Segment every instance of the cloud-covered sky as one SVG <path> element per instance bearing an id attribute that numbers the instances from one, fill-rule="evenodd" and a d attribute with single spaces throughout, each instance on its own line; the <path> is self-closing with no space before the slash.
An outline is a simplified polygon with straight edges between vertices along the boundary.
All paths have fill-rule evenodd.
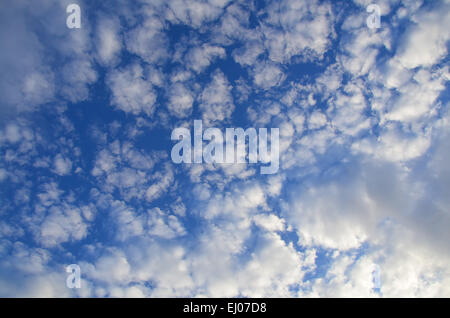
<path id="1" fill-rule="evenodd" d="M 124 1 L 19 0 L 0 3 L 0 296 L 79 297 L 414 297 L 450 297 L 450 139 L 449 80 L 450 1 L 407 0 L 302 1 L 156 0 Z M 192 129 L 194 120 L 202 120 L 204 127 L 279 128 L 280 169 L 274 174 L 263 175 L 257 164 L 175 164 L 171 159 L 171 131 L 177 127 Z M 68 29 L 66 7 L 73 2 L 81 7 L 81 29 Z M 66 265 L 80 265 L 81 289 L 66 287 Z M 379 28 L 369 28 L 367 7 L 374 2 L 382 13 Z"/>

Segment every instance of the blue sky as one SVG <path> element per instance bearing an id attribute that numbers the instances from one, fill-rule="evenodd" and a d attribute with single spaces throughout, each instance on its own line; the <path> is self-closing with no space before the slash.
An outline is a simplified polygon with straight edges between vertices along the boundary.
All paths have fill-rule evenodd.
<path id="1" fill-rule="evenodd" d="M 230 1 L 226 0 L 130 1 L 28 1 L 0 2 L 0 185 L 0 296 L 79 297 L 446 297 L 450 296 L 450 221 L 449 200 L 450 172 L 446 159 L 450 153 L 449 78 L 450 1 L 297 1 Z M 192 129 L 194 120 L 202 120 L 204 128 L 279 128 L 280 169 L 274 174 L 260 174 L 259 164 L 173 164 L 171 131 L 179 126 Z M 73 2 L 81 7 L 81 29 L 68 29 L 66 7 Z M 66 265 L 77 264 L 81 271 L 81 288 L 66 287 Z M 375 4 L 382 13 L 379 28 L 370 28 L 368 5 Z"/>

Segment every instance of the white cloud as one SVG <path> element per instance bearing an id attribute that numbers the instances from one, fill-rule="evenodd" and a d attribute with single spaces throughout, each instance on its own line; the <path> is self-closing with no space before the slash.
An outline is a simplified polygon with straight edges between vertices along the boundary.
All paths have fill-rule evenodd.
<path id="1" fill-rule="evenodd" d="M 199 107 L 202 112 L 202 118 L 205 125 L 209 125 L 217 121 L 224 121 L 230 118 L 234 108 L 231 92 L 231 86 L 225 76 L 221 71 L 215 71 L 212 76 L 211 82 L 206 86 L 200 95 L 200 103 Z"/>
<path id="2" fill-rule="evenodd" d="M 150 180 L 153 183 L 146 189 L 145 197 L 149 203 L 157 199 L 164 193 L 165 193 L 172 184 L 174 180 L 174 173 L 170 165 L 166 164 L 162 170 L 162 172 L 157 172 L 151 176 Z"/>
<path id="3" fill-rule="evenodd" d="M 131 277 L 130 272 L 131 268 L 129 263 L 125 255 L 120 250 L 112 248 L 103 255 L 97 259 L 94 265 L 90 264 L 83 263 L 79 266 L 83 268 L 83 271 L 88 278 L 92 278 L 99 281 L 107 284 L 120 283 L 125 283 L 130 281 Z"/>
<path id="4" fill-rule="evenodd" d="M 54 182 L 50 182 L 52 183 L 47 183 L 42 185 L 41 187 L 43 191 L 37 194 L 37 196 L 39 199 L 41 204 L 45 206 L 49 206 L 53 204 L 54 203 L 58 203 L 63 192 L 59 189 L 57 184 Z"/>
<path id="5" fill-rule="evenodd" d="M 397 56 L 401 64 L 409 69 L 421 66 L 428 67 L 435 64 L 448 54 L 447 49 L 447 43 L 450 38 L 450 4 L 445 2 L 441 2 L 431 9 L 425 9 L 412 16 L 411 20 L 415 23 L 407 29 L 403 42 L 398 49 Z"/>
<path id="6" fill-rule="evenodd" d="M 311 115 L 308 121 L 308 128 L 311 129 L 316 129 L 321 128 L 326 125 L 327 121 L 327 120 L 326 116 L 322 113 L 318 111 L 314 111 Z"/>
<path id="7" fill-rule="evenodd" d="M 145 198 L 150 187 L 153 196 L 160 195 L 170 183 L 174 176 L 170 177 L 171 171 L 166 167 L 168 176 L 164 176 L 160 171 L 152 175 L 153 169 L 157 163 L 164 155 L 157 153 L 147 154 L 140 150 L 135 149 L 133 145 L 129 142 L 120 143 L 119 141 L 115 141 L 99 151 L 96 158 L 91 174 L 102 182 L 98 185 L 104 192 L 113 193 L 116 189 L 121 198 L 128 200 L 135 198 Z"/>
<path id="8" fill-rule="evenodd" d="M 400 95 L 391 109 L 385 115 L 384 119 L 405 122 L 412 122 L 424 116 L 433 116 L 435 111 L 433 109 L 437 98 L 444 89 L 445 91 L 445 80 L 436 73 L 433 74 L 426 70 L 420 70 L 413 76 L 413 80 L 405 84 L 398 88 Z"/>
<path id="9" fill-rule="evenodd" d="M 388 164 L 381 161 L 366 158 L 358 162 L 350 162 L 334 171 L 332 179 L 320 184 L 305 184 L 301 191 L 302 195 L 293 197 L 291 207 L 285 211 L 287 220 L 297 230 L 302 246 L 318 246 L 336 251 L 328 256 L 331 264 L 324 277 L 312 280 L 311 289 L 303 290 L 303 295 L 327 297 L 344 297 L 359 296 L 376 297 L 381 295 L 374 291 L 373 271 L 376 264 L 379 268 L 381 279 L 380 294 L 386 297 L 434 297 L 448 295 L 448 240 L 444 228 L 450 220 L 444 216 L 448 202 L 447 196 L 440 189 L 444 189 L 448 184 L 448 169 L 443 159 L 447 150 L 448 123 L 446 114 L 433 133 L 436 152 L 426 165 L 413 165 L 407 168 L 397 164 Z M 362 256 L 357 256 L 357 250 L 363 246 L 367 247 Z"/>
<path id="10" fill-rule="evenodd" d="M 296 1 L 289 0 L 271 3 L 267 9 L 267 18 L 263 19 L 262 31 L 265 37 L 265 45 L 269 52 L 269 56 L 272 61 L 283 63 L 290 61 L 291 57 L 298 55 L 303 55 L 307 59 L 311 55 L 315 57 L 321 57 L 325 52 L 329 46 L 332 35 L 332 20 L 333 18 L 330 5 L 326 3 L 319 4 L 318 1 L 311 1 L 305 2 L 300 0 Z"/>
<path id="11" fill-rule="evenodd" d="M 343 68 L 354 76 L 366 75 L 369 71 L 375 67 L 376 61 L 380 48 L 384 46 L 389 48 L 390 44 L 389 28 L 382 29 L 379 33 L 374 33 L 364 25 L 359 29 L 350 31 L 343 39 L 341 45 L 344 51 L 344 54 L 339 55 L 338 58 Z M 347 18 L 352 19 L 355 17 L 351 16 Z"/>
<path id="12" fill-rule="evenodd" d="M 246 297 L 288 297 L 293 296 L 289 287 L 296 287 L 301 283 L 304 273 L 302 270 L 303 256 L 301 253 L 296 251 L 292 244 L 286 244 L 278 235 L 271 233 L 265 233 L 259 240 L 259 245 L 252 254 L 249 260 L 245 265 L 244 269 L 238 273 L 239 287 L 241 294 Z"/>
<path id="13" fill-rule="evenodd" d="M 87 236 L 88 224 L 86 220 L 84 219 L 82 211 L 78 208 L 67 204 L 57 206 L 53 206 L 49 209 L 49 213 L 45 218 L 35 234 L 38 242 L 47 247 L 54 247 L 64 242 L 77 241 L 82 239 Z"/>
<path id="14" fill-rule="evenodd" d="M 88 85 L 96 81 L 97 75 L 91 62 L 91 56 L 90 29 L 88 23 L 79 32 L 66 32 L 65 23 L 66 16 L 64 12 L 68 1 L 48 1 L 26 6 L 24 1 L 20 0 L 9 6 L 2 6 L 2 27 L 0 33 L 4 47 L 9 48 L 0 52 L 0 64 L 3 71 L 2 75 L 7 77 L 1 79 L 0 92 L 4 100 L 0 109 L 3 115 L 10 115 L 16 112 L 36 110 L 39 105 L 56 100 L 55 92 L 73 102 L 81 101 L 88 97 Z M 53 61 L 49 56 L 57 56 L 62 62 L 60 66 L 54 67 L 49 64 Z M 47 23 L 36 27 L 37 21 L 47 21 Z"/>
<path id="15" fill-rule="evenodd" d="M 209 66 L 216 58 L 225 58 L 225 50 L 221 47 L 204 44 L 204 45 L 190 49 L 186 55 L 186 60 L 185 62 L 187 67 L 193 70 L 198 73 L 202 72 L 205 68 Z"/>
<path id="16" fill-rule="evenodd" d="M 257 225 L 269 231 L 284 231 L 285 227 L 285 223 L 283 219 L 281 219 L 275 215 L 273 214 L 265 215 L 261 214 L 253 217 L 253 222 Z"/>
<path id="17" fill-rule="evenodd" d="M 272 63 L 257 63 L 252 72 L 253 72 L 253 79 L 255 84 L 259 87 L 263 89 L 268 89 L 281 84 L 285 80 L 285 76 L 282 70 L 276 65 Z"/>
<path id="18" fill-rule="evenodd" d="M 172 239 L 176 237 L 184 235 L 186 232 L 183 226 L 175 215 L 165 215 L 165 213 L 158 208 L 153 209 L 148 211 L 148 234 L 152 235 L 167 239 Z"/>
<path id="19" fill-rule="evenodd" d="M 169 102 L 167 106 L 171 114 L 175 115 L 176 117 L 183 118 L 189 116 L 192 112 L 193 105 L 194 99 L 193 93 L 184 85 L 179 83 L 177 83 L 169 87 Z"/>
<path id="20" fill-rule="evenodd" d="M 118 60 L 118 56 L 122 48 L 122 44 L 121 39 L 119 33 L 120 21 L 117 19 L 101 18 L 97 28 L 97 52 L 100 62 L 107 65 L 111 64 L 115 64 Z"/>
<path id="21" fill-rule="evenodd" d="M 111 103 L 121 110 L 136 115 L 143 113 L 149 116 L 151 116 L 155 110 L 156 96 L 151 84 L 145 79 L 142 67 L 137 64 L 133 64 L 123 69 L 111 71 L 108 75 L 107 82 L 112 92 L 112 98 Z"/>
<path id="22" fill-rule="evenodd" d="M 357 136 L 362 130 L 370 128 L 373 122 L 365 113 L 367 105 L 364 95 L 364 91 L 355 83 L 349 83 L 343 87 L 343 91 L 338 91 L 330 101 L 333 101 L 330 108 L 326 111 L 332 120 L 332 125 L 344 133 L 351 136 Z"/>
<path id="23" fill-rule="evenodd" d="M 58 175 L 62 176 L 70 174 L 70 173 L 72 169 L 72 161 L 68 158 L 59 154 L 55 156 L 54 161 L 54 170 Z"/>
<path id="24" fill-rule="evenodd" d="M 85 59 L 79 59 L 65 65 L 62 70 L 62 75 L 65 81 L 65 86 L 61 89 L 66 98 L 72 102 L 78 102 L 87 99 L 89 95 L 89 90 L 88 85 L 94 83 L 97 79 L 97 73 L 93 68 L 92 64 L 89 60 Z"/>
<path id="25" fill-rule="evenodd" d="M 378 220 L 374 214 L 376 210 L 370 198 L 364 191 L 363 185 L 356 184 L 348 185 L 342 185 L 334 183 L 330 183 L 321 187 L 309 188 L 296 202 L 289 214 L 290 223 L 296 228 L 299 238 L 299 243 L 304 246 L 322 246 L 328 248 L 335 248 L 344 250 L 358 247 L 367 240 L 370 234 L 375 231 L 375 227 Z M 320 198 L 328 198 L 325 200 Z"/>
<path id="26" fill-rule="evenodd" d="M 258 41 L 252 41 L 250 42 L 245 42 L 244 46 L 241 48 L 235 49 L 233 52 L 233 57 L 236 62 L 244 66 L 249 66 L 254 65 L 257 60 L 258 57 L 264 52 L 264 48 L 262 44 Z"/>
<path id="27" fill-rule="evenodd" d="M 154 282 L 155 288 L 148 294 L 153 297 L 167 297 L 192 295 L 192 291 L 195 287 L 191 275 L 187 252 L 185 248 L 179 245 L 156 244 L 153 242 L 148 242 L 144 241 L 142 245 L 137 248 L 129 248 L 130 257 L 133 261 L 133 274 L 136 278 L 136 280 L 141 282 L 150 281 Z"/>
<path id="28" fill-rule="evenodd" d="M 47 71 L 45 72 L 35 72 L 27 75 L 24 81 L 22 91 L 24 95 L 24 100 L 28 103 L 30 102 L 34 104 L 49 102 L 53 98 L 55 89 L 54 82 L 54 77 L 53 72 Z"/>
<path id="29" fill-rule="evenodd" d="M 168 50 L 168 39 L 164 32 L 164 23 L 152 8 L 148 7 L 144 7 L 142 11 L 144 18 L 143 24 L 137 26 L 125 34 L 125 41 L 127 50 L 139 56 L 148 63 L 162 63 L 169 57 Z"/>
<path id="30" fill-rule="evenodd" d="M 115 226 L 116 230 L 115 238 L 120 241 L 126 240 L 130 238 L 140 236 L 144 234 L 145 222 L 145 217 L 137 212 L 132 208 L 127 206 L 124 202 L 120 201 L 112 201 L 109 209 L 110 214 Z"/>
<path id="31" fill-rule="evenodd" d="M 17 124 L 13 123 L 11 123 L 6 126 L 4 134 L 6 140 L 11 143 L 15 143 L 22 139 L 22 136 L 20 128 Z"/>
<path id="32" fill-rule="evenodd" d="M 419 134 L 401 131 L 395 124 L 388 124 L 382 129 L 380 136 L 376 139 L 372 138 L 368 138 L 356 141 L 353 143 L 352 148 L 355 152 L 361 152 L 369 154 L 376 158 L 396 162 L 403 162 L 417 158 L 423 155 L 428 150 L 431 141 L 429 133 Z"/>
<path id="33" fill-rule="evenodd" d="M 175 0 L 177 1 L 172 1 L 167 4 L 170 10 L 168 10 L 166 18 L 172 22 L 181 22 L 196 28 L 200 27 L 203 23 L 209 22 L 215 19 L 222 13 L 223 9 L 227 4 L 230 0 L 215 0 L 209 1 L 187 0 Z"/>

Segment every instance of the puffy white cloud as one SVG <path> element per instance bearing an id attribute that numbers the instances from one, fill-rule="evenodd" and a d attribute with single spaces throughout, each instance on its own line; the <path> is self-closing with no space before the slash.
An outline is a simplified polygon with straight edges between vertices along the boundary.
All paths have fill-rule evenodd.
<path id="1" fill-rule="evenodd" d="M 65 65 L 62 70 L 62 75 L 65 81 L 65 85 L 62 89 L 63 94 L 72 102 L 78 102 L 84 100 L 88 98 L 89 92 L 88 85 L 94 83 L 97 79 L 97 72 L 93 69 L 92 64 L 89 60 L 85 59 L 77 59 L 72 62 Z"/>
<path id="2" fill-rule="evenodd" d="M 376 59 L 379 53 L 380 48 L 384 46 L 389 48 L 390 42 L 389 29 L 384 29 L 379 33 L 373 33 L 366 25 L 362 25 L 360 29 L 352 30 L 343 38 L 342 48 L 345 53 L 338 56 L 338 58 L 343 68 L 350 73 L 355 76 L 365 75 L 373 68 L 376 63 Z M 354 19 L 351 15 L 348 19 Z"/>
<path id="3" fill-rule="evenodd" d="M 253 70 L 253 79 L 255 84 L 263 89 L 268 89 L 272 87 L 280 85 L 284 81 L 285 77 L 283 72 L 277 65 L 270 63 L 258 63 Z"/>
<path id="4" fill-rule="evenodd" d="M 276 197 L 280 195 L 283 185 L 284 180 L 284 176 L 276 175 L 275 176 L 271 176 L 268 181 L 266 187 L 267 194 L 270 196 Z"/>
<path id="5" fill-rule="evenodd" d="M 109 211 L 110 215 L 116 229 L 115 238 L 120 241 L 124 241 L 132 237 L 142 236 L 145 232 L 145 216 L 136 212 L 132 207 L 127 206 L 124 202 L 120 201 L 114 201 L 110 203 Z"/>
<path id="6" fill-rule="evenodd" d="M 401 86 L 397 89 L 400 95 L 395 101 L 393 106 L 385 115 L 384 119 L 405 122 L 411 122 L 425 116 L 433 116 L 436 111 L 436 101 L 441 92 L 445 89 L 445 79 L 438 73 L 433 73 L 433 74 L 426 70 L 419 70 L 408 83 Z"/>
<path id="7" fill-rule="evenodd" d="M 315 57 L 321 57 L 325 52 L 330 44 L 333 30 L 332 28 L 333 16 L 329 3 L 320 3 L 317 1 L 311 1 L 305 2 L 300 0 L 296 1 L 288 0 L 290 1 L 273 2 L 267 9 L 267 18 L 263 19 L 262 31 L 265 37 L 264 43 L 269 52 L 269 56 L 271 60 L 282 63 L 289 62 L 292 56 L 301 55 L 308 59 L 311 55 Z"/>
<path id="8" fill-rule="evenodd" d="M 311 115 L 308 121 L 308 128 L 311 129 L 316 129 L 321 128 L 326 125 L 327 121 L 327 120 L 326 116 L 322 113 L 318 111 L 314 111 Z"/>
<path id="9" fill-rule="evenodd" d="M 244 46 L 241 48 L 235 49 L 233 52 L 233 57 L 236 62 L 244 66 L 249 66 L 254 65 L 257 60 L 258 56 L 259 56 L 264 52 L 264 48 L 261 42 L 259 41 L 252 41 L 248 42 L 245 42 Z"/>
<path id="10" fill-rule="evenodd" d="M 68 158 L 63 157 L 62 155 L 58 154 L 54 159 L 54 170 L 58 175 L 62 176 L 70 174 L 70 173 L 72 169 L 72 161 Z"/>
<path id="11" fill-rule="evenodd" d="M 36 240 L 44 246 L 49 247 L 54 247 L 62 243 L 81 240 L 87 236 L 89 226 L 86 219 L 84 218 L 82 210 L 76 207 L 64 203 L 63 205 L 53 206 L 49 209 L 48 214 L 36 230 Z"/>
<path id="12" fill-rule="evenodd" d="M 229 192 L 221 193 L 217 193 L 208 200 L 206 207 L 202 208 L 201 213 L 203 218 L 210 219 L 218 217 L 228 217 L 241 219 L 242 218 L 247 220 L 247 214 L 256 209 L 266 207 L 266 195 L 262 186 L 258 184 L 251 185 L 244 183 L 241 189 L 234 187 Z"/>
<path id="13" fill-rule="evenodd" d="M 217 58 L 225 58 L 225 50 L 221 47 L 204 44 L 204 45 L 190 49 L 186 55 L 186 60 L 185 62 L 187 67 L 193 70 L 198 73 L 202 71 L 207 67 Z"/>
<path id="14" fill-rule="evenodd" d="M 438 3 L 430 9 L 425 8 L 412 16 L 411 19 L 414 23 L 408 29 L 397 52 L 397 57 L 402 65 L 410 69 L 421 66 L 428 67 L 437 63 L 448 54 L 447 49 L 447 43 L 450 38 L 450 3 L 443 1 Z"/>
<path id="15" fill-rule="evenodd" d="M 120 21 L 118 19 L 102 18 L 101 19 L 98 24 L 97 29 L 97 52 L 100 62 L 107 65 L 110 64 L 115 64 L 118 60 L 118 56 L 122 48 L 122 41 L 119 34 Z"/>
<path id="16" fill-rule="evenodd" d="M 167 191 L 172 184 L 174 180 L 174 173 L 170 165 L 166 164 L 162 172 L 157 172 L 151 176 L 150 181 L 154 182 L 147 188 L 145 195 L 146 199 L 150 202 L 155 200 L 159 198 L 163 193 Z"/>
<path id="17" fill-rule="evenodd" d="M 299 238 L 299 243 L 304 246 L 322 246 L 328 248 L 335 248 L 344 250 L 358 247 L 367 240 L 370 233 L 375 231 L 377 220 L 375 213 L 376 210 L 370 198 L 364 191 L 363 185 L 355 184 L 350 186 L 334 183 L 320 187 L 310 188 L 297 202 L 290 213 L 290 222 L 297 230 Z M 326 197 L 327 200 L 320 199 Z"/>
<path id="18" fill-rule="evenodd" d="M 88 85 L 96 81 L 97 75 L 93 67 L 90 54 L 91 46 L 89 39 L 90 29 L 88 24 L 76 32 L 71 32 L 65 25 L 66 14 L 63 14 L 70 1 L 49 1 L 28 5 L 25 1 L 19 0 L 9 6 L 3 6 L 1 15 L 2 25 L 0 36 L 4 45 L 9 50 L 3 50 L 0 54 L 0 65 L 4 71 L 1 83 L 0 92 L 4 100 L 0 109 L 3 115 L 13 115 L 17 112 L 35 110 L 39 105 L 53 101 L 60 96 L 73 102 L 84 100 L 88 97 Z M 56 56 L 64 62 L 59 65 L 53 65 L 54 60 L 49 56 Z M 36 26 L 37 21 L 48 21 L 37 28 Z"/>
<path id="19" fill-rule="evenodd" d="M 194 97 L 192 93 L 184 84 L 176 83 L 169 88 L 169 102 L 167 106 L 171 114 L 173 114 L 177 117 L 181 118 L 189 116 L 192 112 Z"/>
<path id="20" fill-rule="evenodd" d="M 299 286 L 302 280 L 304 273 L 302 266 L 304 262 L 302 253 L 296 251 L 292 244 L 286 244 L 278 235 L 266 233 L 259 240 L 259 245 L 253 253 L 242 271 L 238 273 L 240 292 L 241 296 L 252 297 L 287 297 L 292 296 L 290 288 Z"/>
<path id="21" fill-rule="evenodd" d="M 168 52 L 168 40 L 167 36 L 164 32 L 164 23 L 156 13 L 154 9 L 146 6 L 142 12 L 144 16 L 144 23 L 139 25 L 127 32 L 125 36 L 124 35 L 127 50 L 141 57 L 145 61 L 149 63 L 162 63 L 169 57 Z"/>
<path id="22" fill-rule="evenodd" d="M 332 107 L 328 108 L 327 112 L 332 121 L 332 126 L 344 133 L 351 136 L 357 136 L 362 130 L 369 129 L 375 121 L 369 117 L 366 112 L 367 107 L 367 103 L 364 95 L 364 91 L 355 83 L 349 83 L 343 87 L 343 91 L 339 91 L 330 101 L 332 101 Z"/>
<path id="23" fill-rule="evenodd" d="M 332 264 L 325 276 L 314 281 L 310 290 L 302 294 L 303 296 L 322 297 L 354 297 L 359 298 L 363 297 L 368 298 L 380 296 L 375 289 L 374 274 L 377 264 L 373 263 L 371 258 L 365 256 L 357 260 L 355 254 L 342 254 L 334 257 Z"/>
<path id="24" fill-rule="evenodd" d="M 6 126 L 4 134 L 4 138 L 9 142 L 11 143 L 15 143 L 22 139 L 22 134 L 19 126 L 15 123 L 11 123 Z"/>
<path id="25" fill-rule="evenodd" d="M 403 162 L 417 158 L 423 155 L 428 150 L 431 141 L 429 133 L 419 134 L 412 132 L 404 132 L 395 125 L 393 124 L 388 124 L 383 129 L 380 135 L 377 139 L 373 138 L 368 138 L 356 141 L 353 143 L 352 148 L 355 152 L 361 152 L 373 155 L 376 158 L 396 162 Z"/>
<path id="26" fill-rule="evenodd" d="M 273 214 L 265 215 L 261 214 L 253 217 L 253 222 L 257 225 L 269 231 L 284 231 L 285 227 L 285 223 L 283 219 L 281 219 L 275 215 Z"/>
<path id="27" fill-rule="evenodd" d="M 156 286 L 148 293 L 153 297 L 172 297 L 176 295 L 181 297 L 193 294 L 194 284 L 191 275 L 187 251 L 184 247 L 177 245 L 156 244 L 153 242 L 144 242 L 141 246 L 128 249 L 130 261 L 133 265 L 133 274 L 136 281 L 144 282 L 149 281 Z"/>
<path id="28" fill-rule="evenodd" d="M 44 103 L 49 101 L 53 98 L 55 89 L 54 79 L 54 75 L 49 71 L 45 71 L 41 72 L 35 72 L 27 75 L 23 83 L 22 91 L 24 95 L 24 101 L 27 103 L 37 104 Z"/>
<path id="29" fill-rule="evenodd" d="M 333 172 L 332 179 L 320 184 L 309 184 L 304 186 L 301 197 L 293 197 L 293 205 L 285 211 L 288 223 L 293 225 L 303 246 L 318 246 L 339 252 L 330 255 L 330 265 L 325 276 L 313 280 L 310 289 L 304 290 L 304 295 L 342 297 L 356 296 L 415 297 L 434 297 L 447 295 L 448 259 L 448 246 L 446 231 L 442 228 L 448 225 L 449 220 L 446 213 L 447 196 L 440 190 L 448 185 L 448 168 L 442 163 L 447 151 L 448 121 L 446 115 L 436 126 L 433 139 L 435 155 L 425 165 L 415 165 L 405 168 L 397 164 L 388 164 L 378 160 L 365 159 L 358 163 L 351 162 Z M 373 274 L 376 265 L 380 274 L 381 286 L 375 286 Z M 358 256 L 357 250 L 364 246 L 368 247 Z"/>
<path id="30" fill-rule="evenodd" d="M 54 182 L 50 182 L 52 183 L 47 183 L 42 185 L 42 190 L 44 190 L 36 195 L 39 199 L 41 204 L 45 206 L 49 206 L 53 204 L 54 203 L 58 203 L 63 192 L 59 189 L 57 184 Z"/>
<path id="31" fill-rule="evenodd" d="M 190 0 L 175 0 L 177 1 L 172 1 L 167 4 L 169 8 L 166 18 L 172 22 L 181 22 L 196 28 L 201 27 L 205 23 L 215 20 L 222 12 L 224 7 L 229 3 L 229 0 L 212 0 L 208 1 Z"/>
<path id="32" fill-rule="evenodd" d="M 97 280 L 104 283 L 108 284 L 121 283 L 125 283 L 130 281 L 131 277 L 130 273 L 131 267 L 124 253 L 117 249 L 112 248 L 107 251 L 102 256 L 98 258 L 94 264 L 81 263 L 80 267 L 82 268 L 84 273 L 88 278 Z"/>
<path id="33" fill-rule="evenodd" d="M 180 236 L 184 235 L 186 232 L 183 226 L 175 215 L 170 215 L 166 216 L 158 207 L 148 211 L 148 234 L 152 235 L 167 239 L 171 239 Z"/>
<path id="34" fill-rule="evenodd" d="M 146 198 L 149 200 L 153 200 L 163 193 L 170 185 L 173 179 L 173 173 L 168 165 L 165 166 L 166 173 L 157 172 L 153 173 L 153 169 L 160 159 L 165 158 L 165 155 L 158 153 L 147 154 L 142 151 L 137 149 L 129 142 L 120 143 L 119 140 L 107 145 L 98 152 L 91 174 L 98 179 L 102 181 L 99 185 L 103 192 L 112 193 L 117 189 L 121 198 L 128 200 L 135 198 Z"/>
<path id="35" fill-rule="evenodd" d="M 149 116 L 153 115 L 156 105 L 156 95 L 151 84 L 145 79 L 142 67 L 138 63 L 119 70 L 115 70 L 108 74 L 107 82 L 112 92 L 112 98 L 111 103 L 119 109 L 136 115 L 143 113 Z"/>
<path id="36" fill-rule="evenodd" d="M 212 76 L 211 81 L 203 90 L 199 97 L 200 101 L 199 107 L 202 112 L 202 118 L 205 125 L 210 125 L 211 123 L 229 120 L 234 109 L 234 105 L 231 93 L 231 86 L 225 76 L 221 71 L 215 71 Z"/>

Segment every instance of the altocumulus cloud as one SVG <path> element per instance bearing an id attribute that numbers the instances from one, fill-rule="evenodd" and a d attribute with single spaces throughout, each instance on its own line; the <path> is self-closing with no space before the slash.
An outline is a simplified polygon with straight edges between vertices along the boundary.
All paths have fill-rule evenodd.
<path id="1" fill-rule="evenodd" d="M 66 28 L 66 8 L 72 1 L 16 1 L 0 4 L 0 73 L 0 296 L 79 297 L 172 297 L 176 296 L 251 297 L 363 296 L 372 297 L 450 297 L 450 277 L 449 144 L 450 137 L 448 45 L 450 38 L 449 1 L 321 1 L 286 0 L 264 2 L 216 0 L 148 1 L 78 1 L 82 20 L 81 29 Z M 179 126 L 192 130 L 195 120 L 202 120 L 204 128 L 279 128 L 279 171 L 272 175 L 260 175 L 258 165 L 231 163 L 174 164 L 170 158 L 172 130 Z M 81 289 L 66 288 L 66 265 L 79 264 L 82 276 Z M 373 2 L 378 5 L 382 16 L 379 28 L 368 28 L 366 7 Z"/>

